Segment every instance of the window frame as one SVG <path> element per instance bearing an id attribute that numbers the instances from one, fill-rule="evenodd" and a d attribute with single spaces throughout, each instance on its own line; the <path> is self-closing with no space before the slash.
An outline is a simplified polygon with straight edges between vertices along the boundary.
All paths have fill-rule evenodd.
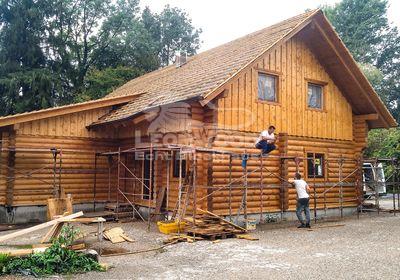
<path id="1" fill-rule="evenodd" d="M 322 83 L 313 81 L 307 81 L 307 88 L 306 86 L 307 94 L 306 103 L 307 109 L 312 110 L 321 111 L 325 111 L 325 87 L 326 85 Z M 309 102 L 309 88 L 310 86 L 319 87 L 321 88 L 321 108 L 315 107 L 310 107 Z"/>
<path id="2" fill-rule="evenodd" d="M 254 72 L 256 72 L 256 77 L 255 77 L 257 82 L 256 85 L 256 101 L 260 103 L 265 103 L 275 105 L 280 105 L 280 78 L 281 74 L 277 72 L 268 71 L 260 69 L 258 69 Z M 264 75 L 273 77 L 275 80 L 275 100 L 273 101 L 260 99 L 259 94 L 259 88 L 258 84 L 259 78 L 260 75 Z"/>
<path id="3" fill-rule="evenodd" d="M 171 162 L 172 166 L 171 170 L 172 172 L 172 178 L 179 178 L 179 160 L 180 162 L 178 155 L 179 155 L 179 151 L 175 151 L 173 154 L 173 158 Z M 185 178 L 187 173 L 187 160 L 184 155 L 182 158 L 182 178 Z"/>
<path id="4" fill-rule="evenodd" d="M 315 178 L 317 180 L 326 179 L 325 161 L 327 160 L 326 153 L 325 153 L 321 151 L 306 151 L 306 159 L 307 157 L 306 164 L 306 171 L 307 179 L 313 179 Z M 311 157 L 313 158 L 317 158 L 316 155 L 322 156 L 322 161 L 321 165 L 322 167 L 321 172 L 322 170 L 322 175 L 315 175 L 315 177 L 314 178 L 314 174 L 309 174 L 309 168 L 311 167 L 309 161 L 312 160 Z"/>

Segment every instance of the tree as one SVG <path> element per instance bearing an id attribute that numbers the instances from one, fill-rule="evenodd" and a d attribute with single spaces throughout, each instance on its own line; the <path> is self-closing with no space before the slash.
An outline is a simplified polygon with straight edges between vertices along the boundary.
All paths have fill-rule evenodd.
<path id="1" fill-rule="evenodd" d="M 141 73 L 152 71 L 162 66 L 168 65 L 173 59 L 176 52 L 185 52 L 189 55 L 195 54 L 200 45 L 199 34 L 202 31 L 194 28 L 187 14 L 179 9 L 166 6 L 160 14 L 152 13 L 148 6 L 143 10 L 140 19 L 131 19 L 110 42 L 107 48 L 102 49 L 98 57 L 85 81 L 85 90 L 81 94 L 77 94 L 76 100 L 84 100 L 101 97 L 105 95 L 111 90 L 121 85 Z"/>
<path id="2" fill-rule="evenodd" d="M 391 26 L 387 18 L 388 0 L 344 0 L 334 5 L 324 7 L 325 13 L 348 48 L 356 60 L 364 66 L 363 69 L 369 69 L 376 68 L 381 72 L 382 77 L 378 79 L 369 79 L 375 89 L 384 101 L 395 118 L 400 122 L 400 84 L 398 78 L 400 74 L 400 35 L 396 27 Z"/>
<path id="3" fill-rule="evenodd" d="M 387 18 L 387 0 L 343 0 L 335 5 L 326 7 L 324 11 L 345 44 L 350 50 L 356 60 L 363 63 L 374 64 L 376 63 L 379 55 L 377 51 L 382 42 L 382 38 L 388 31 L 390 29 Z"/>
<path id="4" fill-rule="evenodd" d="M 52 0 L 49 4 L 49 8 L 47 12 L 48 45 L 46 49 L 48 56 L 53 57 L 51 65 L 52 70 L 59 74 L 63 87 L 63 91 L 59 93 L 58 99 L 59 103 L 68 103 L 72 101 L 76 95 L 84 92 L 84 88 L 85 78 L 90 68 L 103 59 L 103 55 L 117 38 L 133 23 L 135 14 L 138 12 L 138 0 L 120 0 L 116 1 L 106 0 Z"/>
<path id="5" fill-rule="evenodd" d="M 400 130 L 395 128 L 391 129 L 382 130 L 373 130 L 369 132 L 368 139 L 368 145 L 366 150 L 364 154 L 367 157 L 393 158 L 400 158 Z"/>
<path id="6" fill-rule="evenodd" d="M 345 43 L 359 64 L 364 73 L 398 122 L 400 123 L 400 85 L 399 81 L 400 73 L 400 36 L 397 28 L 390 25 L 387 18 L 388 1 L 384 0 L 344 0 L 333 6 L 324 8 L 326 14 Z M 400 157 L 400 131 L 398 128 L 388 130 L 382 129 L 369 131 L 367 148 L 364 153 L 366 157 Z"/>
<path id="7" fill-rule="evenodd" d="M 140 74 L 154 70 L 170 62 L 177 51 L 185 51 L 190 55 L 195 53 L 199 47 L 199 35 L 201 31 L 194 28 L 188 15 L 181 10 L 167 6 L 160 14 L 152 13 L 148 7 L 141 14 L 137 0 L 0 0 L 0 115 L 34 110 L 73 102 L 102 97 L 115 87 Z"/>
<path id="8" fill-rule="evenodd" d="M 142 23 L 154 41 L 157 42 L 157 50 L 161 65 L 163 66 L 168 65 L 173 61 L 177 52 L 184 52 L 189 55 L 194 55 L 200 46 L 200 41 L 199 37 L 202 31 L 203 30 L 194 28 L 191 20 L 185 12 L 180 9 L 166 5 L 160 14 L 153 14 L 147 6 L 142 13 Z"/>
<path id="9" fill-rule="evenodd" d="M 114 68 L 111 67 L 100 70 L 96 69 L 90 69 L 85 80 L 85 84 L 86 90 L 82 93 L 77 96 L 75 102 L 81 102 L 93 99 L 103 98 L 105 95 L 126 82 L 144 73 L 144 71 L 137 68 L 128 67 L 124 66 L 118 66 Z"/>
<path id="10" fill-rule="evenodd" d="M 34 110 L 48 107 L 53 105 L 52 97 L 56 84 L 52 77 L 50 70 L 46 69 L 46 58 L 41 48 L 41 45 L 43 41 L 42 34 L 44 23 L 44 15 L 43 13 L 44 1 L 26 0 L 8 0 L 0 2 L 0 68 L 0 113 L 4 115 L 18 113 L 28 110 Z"/>

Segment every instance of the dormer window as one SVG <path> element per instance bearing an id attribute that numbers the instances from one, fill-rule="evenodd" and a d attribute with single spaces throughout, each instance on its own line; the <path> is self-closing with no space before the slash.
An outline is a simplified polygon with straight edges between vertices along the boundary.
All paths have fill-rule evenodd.
<path id="1" fill-rule="evenodd" d="M 273 75 L 259 72 L 258 75 L 258 99 L 262 101 L 277 102 L 278 102 L 277 93 L 278 76 Z"/>

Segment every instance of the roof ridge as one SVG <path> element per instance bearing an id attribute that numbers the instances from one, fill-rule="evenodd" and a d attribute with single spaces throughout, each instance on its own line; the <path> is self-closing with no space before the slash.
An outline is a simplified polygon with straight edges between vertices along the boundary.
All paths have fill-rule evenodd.
<path id="1" fill-rule="evenodd" d="M 262 28 L 258 30 L 242 36 L 229 41 L 222 44 L 214 47 L 192 56 L 191 57 L 203 54 L 205 53 L 232 43 L 239 40 L 251 37 L 253 36 L 264 32 L 275 27 L 277 27 L 289 22 L 296 20 L 294 19 L 302 18 L 306 15 L 310 15 L 322 9 L 316 8 L 318 9 L 311 10 L 284 20 L 280 21 L 268 26 Z"/>
<path id="2" fill-rule="evenodd" d="M 289 34 L 313 15 L 314 15 L 319 11 L 322 9 L 314 9 L 294 17 L 290 18 L 286 20 L 271 26 L 263 29 L 257 32 L 252 33 L 254 37 L 255 36 L 257 35 L 254 34 L 262 34 L 273 27 L 281 26 L 285 24 L 286 23 L 293 21 L 297 22 L 296 25 L 290 28 L 285 28 L 286 31 L 286 29 L 290 29 L 290 31 L 285 33 L 281 35 L 279 39 L 274 42 L 264 49 L 258 54 L 242 67 L 233 73 L 222 83 L 213 89 L 208 92 L 207 92 L 202 95 L 203 97 L 207 97 L 208 96 L 214 92 L 223 85 L 225 84 L 250 64 L 252 63 L 265 53 L 267 51 Z M 295 21 L 295 19 L 302 19 L 299 21 Z M 273 32 L 270 36 L 274 34 L 279 32 Z"/>

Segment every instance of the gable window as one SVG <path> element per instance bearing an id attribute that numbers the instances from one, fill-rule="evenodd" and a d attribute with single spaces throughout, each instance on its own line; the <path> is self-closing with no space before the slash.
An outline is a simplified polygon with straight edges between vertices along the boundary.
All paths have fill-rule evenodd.
<path id="1" fill-rule="evenodd" d="M 180 169 L 179 165 L 180 161 L 180 156 L 181 156 L 179 152 L 177 152 L 174 154 L 173 161 L 173 177 L 175 178 L 179 178 Z M 185 178 L 186 176 L 186 160 L 183 155 L 181 162 L 182 172 L 182 178 Z"/>
<path id="2" fill-rule="evenodd" d="M 263 101 L 276 102 L 278 101 L 277 96 L 277 86 L 278 78 L 277 76 L 264 73 L 258 73 L 258 99 Z"/>
<path id="3" fill-rule="evenodd" d="M 308 106 L 309 108 L 318 109 L 323 109 L 323 86 L 321 85 L 310 83 L 308 83 Z"/>
<path id="4" fill-rule="evenodd" d="M 324 154 L 320 153 L 307 153 L 307 174 L 308 178 L 318 178 L 323 178 L 324 176 Z"/>

